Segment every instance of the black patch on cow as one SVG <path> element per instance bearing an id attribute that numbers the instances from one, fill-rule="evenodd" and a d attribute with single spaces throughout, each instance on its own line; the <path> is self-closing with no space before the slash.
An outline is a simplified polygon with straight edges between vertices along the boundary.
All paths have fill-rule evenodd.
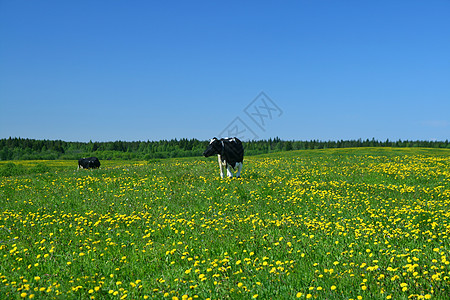
<path id="1" fill-rule="evenodd" d="M 96 157 L 90 157 L 88 158 L 83 158 L 78 160 L 78 167 L 81 168 L 85 169 L 98 168 L 100 167 L 100 162 L 98 158 Z"/>
<path id="2" fill-rule="evenodd" d="M 221 154 L 221 159 L 229 165 L 234 169 L 235 169 L 236 165 L 236 163 L 241 162 L 243 162 L 244 150 L 242 143 L 239 139 L 235 138 L 231 139 L 221 139 L 223 146 Z"/>

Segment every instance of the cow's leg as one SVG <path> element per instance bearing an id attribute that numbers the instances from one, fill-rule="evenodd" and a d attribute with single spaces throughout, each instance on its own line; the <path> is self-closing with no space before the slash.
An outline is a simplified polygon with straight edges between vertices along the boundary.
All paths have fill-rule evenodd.
<path id="1" fill-rule="evenodd" d="M 236 164 L 238 169 L 236 176 L 238 179 L 240 176 L 243 165 L 243 163 L 241 162 Z"/>
<path id="2" fill-rule="evenodd" d="M 220 171 L 220 175 L 222 179 L 224 176 L 222 168 L 222 162 L 221 157 L 222 156 L 218 155 L 218 160 Z"/>
<path id="3" fill-rule="evenodd" d="M 231 177 L 232 179 L 233 175 L 231 168 L 233 168 L 228 164 L 226 165 L 227 171 L 227 175 L 230 179 Z"/>

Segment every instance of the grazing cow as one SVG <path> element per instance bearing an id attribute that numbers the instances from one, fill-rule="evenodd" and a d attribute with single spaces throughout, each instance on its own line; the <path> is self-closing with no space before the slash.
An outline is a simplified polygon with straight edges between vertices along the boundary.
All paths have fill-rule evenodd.
<path id="1" fill-rule="evenodd" d="M 82 168 L 83 169 L 99 168 L 100 166 L 100 162 L 98 158 L 96 157 L 90 157 L 88 158 L 83 158 L 78 160 L 78 169 Z"/>
<path id="2" fill-rule="evenodd" d="M 230 179 L 233 175 L 231 168 L 238 170 L 236 175 L 239 179 L 243 164 L 244 150 L 242 143 L 238 138 L 226 138 L 218 139 L 214 137 L 210 142 L 208 148 L 204 151 L 203 156 L 208 157 L 217 154 L 219 163 L 220 173 L 222 179 L 224 175 L 222 167 L 226 167 L 227 171 L 227 175 Z"/>

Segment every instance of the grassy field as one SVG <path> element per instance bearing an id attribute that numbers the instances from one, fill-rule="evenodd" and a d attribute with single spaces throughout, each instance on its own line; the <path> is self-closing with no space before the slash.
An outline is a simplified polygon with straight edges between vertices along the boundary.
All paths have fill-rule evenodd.
<path id="1" fill-rule="evenodd" d="M 216 159 L 194 158 L 131 163 L 103 162 L 101 170 L 76 170 L 76 162 L 51 162 L 44 174 L 32 162 L 13 162 L 33 173 L 18 176 L 0 177 L 0 299 L 36 298 L 77 299 L 253 299 L 450 299 L 450 150 L 373 148 L 296 151 L 245 158 L 243 177 L 239 179 L 220 179 Z"/>

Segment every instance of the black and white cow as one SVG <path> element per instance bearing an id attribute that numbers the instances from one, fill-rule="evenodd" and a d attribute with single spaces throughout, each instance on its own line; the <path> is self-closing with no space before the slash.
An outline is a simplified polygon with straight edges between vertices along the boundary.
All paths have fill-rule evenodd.
<path id="1" fill-rule="evenodd" d="M 233 175 L 231 168 L 237 171 L 236 177 L 240 177 L 241 172 L 243 164 L 244 150 L 242 143 L 238 138 L 226 138 L 218 139 L 214 137 L 210 142 L 208 148 L 204 151 L 203 155 L 207 157 L 218 154 L 218 159 L 220 170 L 220 175 L 223 179 L 224 175 L 222 167 L 225 167 L 227 170 L 227 176 L 231 178 Z"/>
<path id="2" fill-rule="evenodd" d="M 78 160 L 78 169 L 82 169 L 99 168 L 100 166 L 100 162 L 98 158 L 96 157 L 91 157 L 87 158 L 83 158 Z"/>

